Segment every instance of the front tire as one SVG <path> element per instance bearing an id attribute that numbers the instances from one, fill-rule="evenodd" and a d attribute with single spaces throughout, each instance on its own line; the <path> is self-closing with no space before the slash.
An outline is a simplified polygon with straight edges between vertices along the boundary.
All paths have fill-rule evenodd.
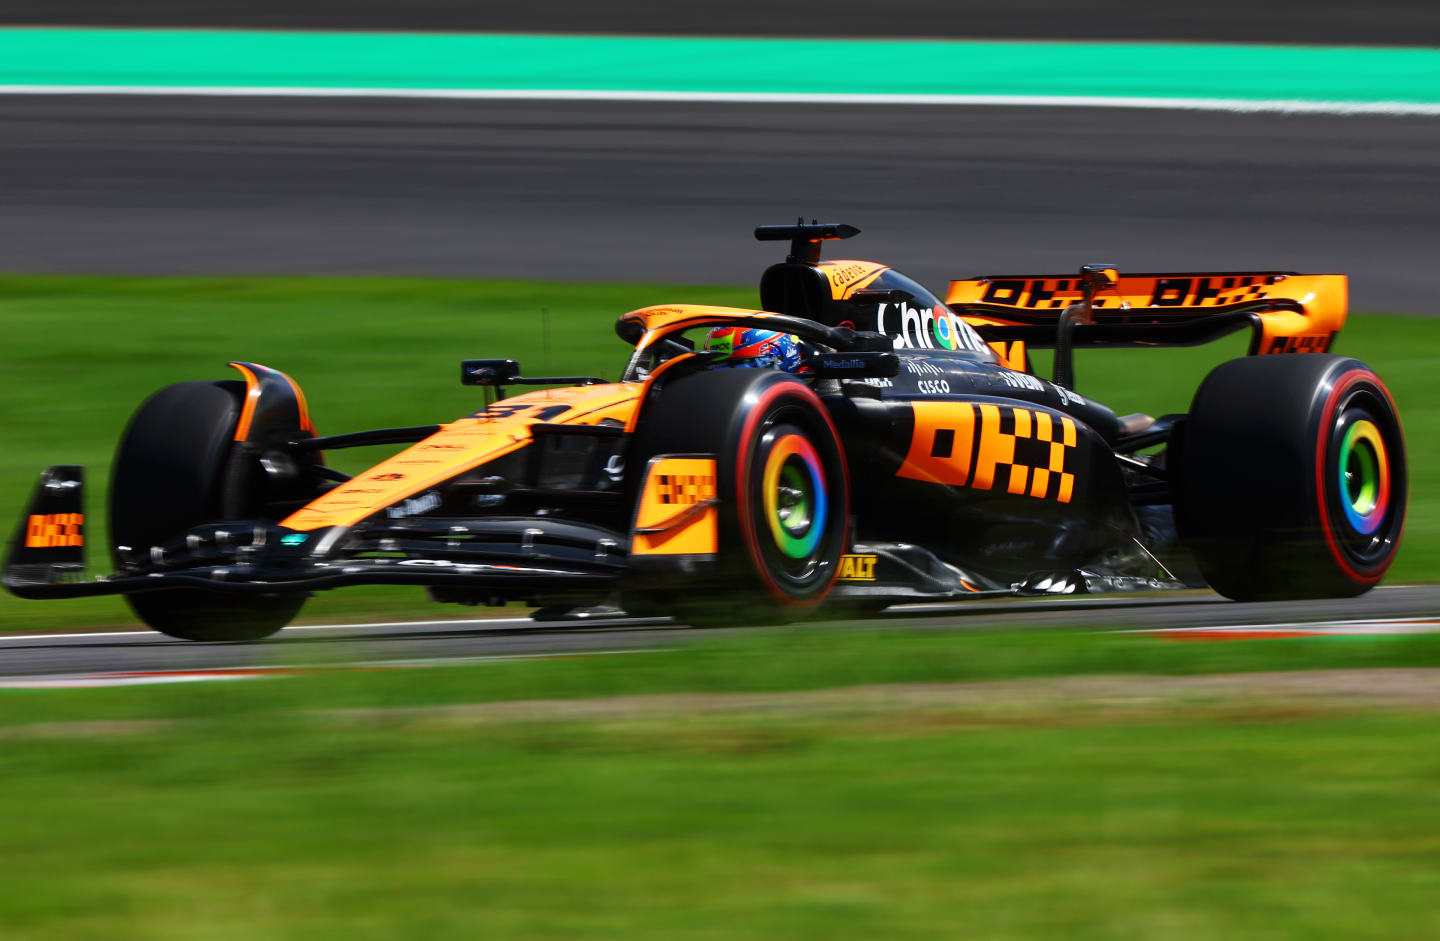
<path id="1" fill-rule="evenodd" d="M 113 557 L 120 567 L 150 548 L 177 538 L 196 525 L 226 518 L 225 479 L 245 391 L 244 383 L 232 381 L 204 382 L 184 382 L 161 389 L 143 403 L 132 418 L 117 451 L 111 479 L 110 526 Z M 126 595 L 127 602 L 140 620 L 155 630 L 177 638 L 199 641 L 254 641 L 273 634 L 294 619 L 305 601 L 305 593 L 235 594 L 185 588 Z M 258 506 L 243 506 L 237 516 L 260 516 Z"/>
<path id="2" fill-rule="evenodd" d="M 706 453 L 716 455 L 720 544 L 717 566 L 701 583 L 651 597 L 678 618 L 699 626 L 784 622 L 803 617 L 830 593 L 847 543 L 849 500 L 848 474 L 838 437 L 822 402 L 807 384 L 785 373 L 747 369 L 700 371 L 667 384 L 642 416 L 629 466 L 642 469 L 655 454 Z"/>
<path id="3" fill-rule="evenodd" d="M 1403 531 L 1408 493 L 1403 431 L 1390 393 L 1375 373 L 1356 359 L 1320 354 L 1284 354 L 1235 360 L 1218 366 L 1197 390 L 1181 444 L 1176 505 L 1177 523 L 1212 588 L 1236 601 L 1355 596 L 1378 584 L 1393 560 Z"/>

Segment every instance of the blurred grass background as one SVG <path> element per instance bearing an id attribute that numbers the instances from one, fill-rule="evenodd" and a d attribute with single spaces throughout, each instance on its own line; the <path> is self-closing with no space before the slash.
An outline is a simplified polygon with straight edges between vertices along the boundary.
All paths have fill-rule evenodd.
<path id="1" fill-rule="evenodd" d="M 721 286 L 642 284 L 599 285 L 394 278 L 152 278 L 0 276 L 0 429 L 0 526 L 17 522 L 40 468 L 55 462 L 87 465 L 90 561 L 95 570 L 108 570 L 103 511 L 111 455 L 129 416 L 144 397 L 169 382 L 238 376 L 223 365 L 229 359 L 252 360 L 286 371 L 302 385 L 321 434 L 453 420 L 481 406 L 481 391 L 458 384 L 458 359 L 500 356 L 519 358 L 529 373 L 618 375 L 627 349 L 613 334 L 613 320 L 624 311 L 651 304 L 681 301 L 747 307 L 759 302 L 753 289 Z M 1335 350 L 1367 360 L 1391 386 L 1406 424 L 1411 468 L 1411 511 L 1405 544 L 1389 577 L 1392 582 L 1432 579 L 1440 549 L 1440 499 L 1437 495 L 1440 373 L 1431 364 L 1440 324 L 1429 318 L 1353 315 Z M 1183 412 L 1208 367 L 1244 352 L 1245 338 L 1236 336 L 1206 347 L 1181 350 L 1084 351 L 1077 356 L 1078 389 L 1120 411 Z M 379 587 L 320 593 L 305 609 L 307 619 L 474 616 L 475 610 L 431 605 L 419 589 Z M 29 603 L 4 594 L 0 599 L 0 630 L 22 630 L 65 625 L 105 626 L 134 623 L 118 597 Z M 355 473 L 398 447 L 336 451 L 334 465 Z"/>
<path id="2" fill-rule="evenodd" d="M 417 670 L 338 670 L 260 681 L 62 691 L 0 691 L 5 798 L 0 804 L 0 931 L 6 939 L 93 938 L 799 938 L 1428 937 L 1440 929 L 1433 783 L 1440 775 L 1431 717 L 1317 697 L 1270 697 L 1260 676 L 1253 695 L 1166 692 L 1165 681 L 1143 681 L 1129 693 L 1048 695 L 1042 687 L 986 686 L 973 700 L 886 706 L 845 690 L 826 701 L 758 701 L 736 711 L 708 708 L 719 694 L 1111 673 L 1168 674 L 1440 664 L 1440 637 L 1425 635 L 1184 644 L 1131 634 L 841 629 L 819 626 L 707 636 L 683 649 L 627 656 L 494 662 Z M 571 710 L 560 718 L 534 705 L 487 716 L 464 704 L 564 698 Z M 641 703 L 598 696 L 693 693 Z"/>

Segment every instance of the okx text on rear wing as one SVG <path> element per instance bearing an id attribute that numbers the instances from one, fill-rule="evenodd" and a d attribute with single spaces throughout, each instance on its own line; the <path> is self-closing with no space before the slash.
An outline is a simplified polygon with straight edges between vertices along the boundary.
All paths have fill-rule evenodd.
<path id="1" fill-rule="evenodd" d="M 952 281 L 945 302 L 990 343 L 1005 343 L 1007 360 L 1015 343 L 1023 359 L 1023 346 L 1050 347 L 1063 343 L 1058 328 L 1066 311 L 1085 305 L 1084 315 L 1076 319 L 1068 338 L 1075 346 L 1198 345 L 1247 328 L 1252 333 L 1249 355 L 1327 352 L 1348 314 L 1348 283 L 1345 275 L 1270 271 L 1125 274 L 1103 266 L 1087 266 L 1077 275 L 997 275 Z"/>

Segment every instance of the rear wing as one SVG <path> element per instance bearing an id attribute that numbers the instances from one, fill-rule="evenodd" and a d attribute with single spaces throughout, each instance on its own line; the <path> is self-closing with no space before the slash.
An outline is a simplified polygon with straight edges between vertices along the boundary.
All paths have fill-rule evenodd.
<path id="1" fill-rule="evenodd" d="M 1348 278 L 1338 274 L 1307 275 L 1291 272 L 1263 271 L 1148 274 L 1120 274 L 1113 286 L 1094 295 L 1090 323 L 1076 323 L 1072 329 L 1074 346 L 1195 346 L 1247 328 L 1253 332 L 1249 355 L 1328 351 L 1348 312 Z M 1074 275 L 1004 275 L 952 281 L 945 302 L 993 346 L 1019 344 L 1022 360 L 1024 345 L 1055 347 L 1060 316 L 1066 308 L 1082 300 L 1082 280 Z"/>

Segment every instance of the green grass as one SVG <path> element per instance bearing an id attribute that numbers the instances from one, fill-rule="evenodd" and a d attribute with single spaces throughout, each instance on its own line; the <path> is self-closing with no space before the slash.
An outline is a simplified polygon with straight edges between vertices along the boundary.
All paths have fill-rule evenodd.
<path id="1" fill-rule="evenodd" d="M 103 500 L 111 455 L 130 412 L 151 391 L 170 382 L 238 376 L 223 366 L 227 359 L 253 360 L 284 370 L 303 384 L 321 434 L 450 420 L 477 408 L 481 392 L 457 384 L 459 358 L 514 355 L 532 372 L 596 372 L 614 379 L 623 361 L 624 347 L 612 332 L 617 314 L 646 304 L 681 301 L 747 306 L 758 302 L 750 288 L 670 285 L 578 285 L 397 279 L 256 278 L 252 279 L 0 277 L 0 441 L 0 526 L 17 519 L 40 468 L 53 462 L 88 465 L 91 547 L 104 546 Z M 1412 508 L 1407 538 L 1391 580 L 1433 579 L 1440 556 L 1440 461 L 1434 460 L 1440 445 L 1440 375 L 1429 362 L 1440 335 L 1440 322 L 1420 318 L 1355 316 L 1337 348 L 1370 361 L 1391 385 L 1406 421 L 1411 451 Z M 1181 411 L 1206 368 L 1241 351 L 1237 340 L 1193 350 L 1082 353 L 1077 361 L 1081 390 L 1122 410 Z M 305 609 L 308 617 L 465 616 L 466 610 L 428 605 L 417 589 L 374 588 L 321 594 Z M 0 630 L 28 630 L 65 624 L 107 625 L 133 623 L 119 599 L 26 602 L 0 595 Z M 357 471 L 395 449 L 371 448 L 335 453 L 335 465 Z M 109 561 L 92 548 L 91 566 L 103 568 Z"/>
<path id="2" fill-rule="evenodd" d="M 1440 929 L 1433 898 L 1440 889 L 1434 715 L 1366 711 L 1323 700 L 1163 693 L 1069 700 L 993 688 L 979 702 L 882 707 L 839 696 L 825 709 L 792 702 L 725 716 L 662 699 L 645 712 L 538 721 L 538 708 L 516 703 L 508 719 L 403 707 L 638 694 L 777 692 L 887 683 L 936 683 L 1101 673 L 1163 675 L 1333 667 L 1440 666 L 1440 636 L 1181 644 L 1132 635 L 845 630 L 820 626 L 711 636 L 681 650 L 621 657 L 502 662 L 419 671 L 339 671 L 253 682 L 80 691 L 0 691 L 0 742 L 5 758 L 0 818 L 0 931 L 6 939 L 452 937 L 509 939 L 950 938 L 1428 937 Z M 294 656 L 296 644 L 273 644 L 275 655 Z"/>
<path id="3" fill-rule="evenodd" d="M 8 741 L 0 831 L 0 920 L 6 939 L 212 938 L 216 939 L 551 938 L 698 939 L 763 938 L 1416 938 L 1440 933 L 1436 779 L 1433 716 L 1251 713 L 1181 715 L 1144 709 L 1096 723 L 1058 712 L 996 722 L 941 711 L 822 719 L 783 716 L 604 721 L 461 727 L 430 716 L 347 724 L 295 715 L 266 721 L 211 721 L 138 734 Z"/>

